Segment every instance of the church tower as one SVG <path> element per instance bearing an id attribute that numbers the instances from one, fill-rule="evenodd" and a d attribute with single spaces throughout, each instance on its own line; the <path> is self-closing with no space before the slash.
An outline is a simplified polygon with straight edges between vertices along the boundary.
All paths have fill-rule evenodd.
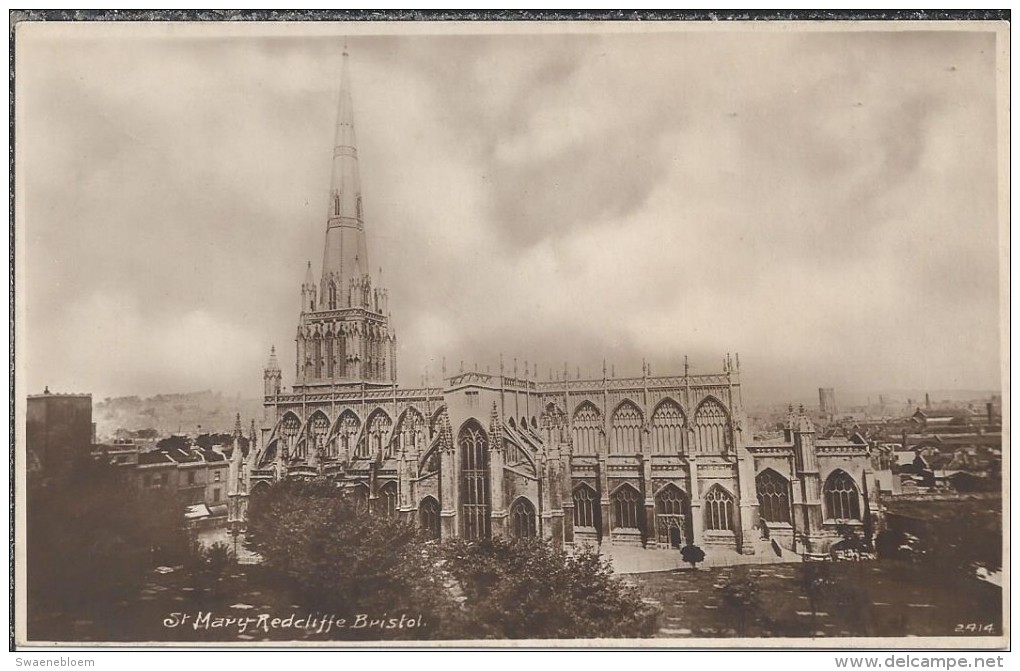
<path id="1" fill-rule="evenodd" d="M 365 236 L 365 223 L 349 73 L 349 57 L 345 46 L 343 54 L 339 106 L 332 157 L 332 168 L 322 269 L 318 285 L 314 281 L 310 261 L 301 290 L 302 307 L 296 338 L 296 390 L 323 385 L 390 385 L 396 380 L 396 338 L 389 324 L 388 297 L 385 289 L 373 286 Z"/>

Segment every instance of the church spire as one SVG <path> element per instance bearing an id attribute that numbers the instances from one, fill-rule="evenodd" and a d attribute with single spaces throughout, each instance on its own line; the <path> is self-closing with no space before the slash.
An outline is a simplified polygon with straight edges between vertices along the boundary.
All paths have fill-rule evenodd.
<path id="1" fill-rule="evenodd" d="M 349 69 L 349 56 L 345 45 L 342 58 L 339 104 L 332 157 L 332 172 L 322 275 L 319 293 L 321 309 L 334 309 L 358 302 L 350 300 L 351 280 L 358 280 L 370 268 L 364 231 L 364 218 Z"/>
<path id="2" fill-rule="evenodd" d="M 358 155 L 354 125 L 349 56 L 345 45 L 342 56 L 339 97 L 332 156 L 332 167 L 321 277 L 314 284 L 302 287 L 303 303 L 296 336 L 295 392 L 309 385 L 391 384 L 396 377 L 396 336 L 389 324 L 387 293 L 381 286 L 373 286 L 372 269 L 367 252 Z M 278 395 L 280 387 L 277 374 L 266 374 L 266 397 Z"/>

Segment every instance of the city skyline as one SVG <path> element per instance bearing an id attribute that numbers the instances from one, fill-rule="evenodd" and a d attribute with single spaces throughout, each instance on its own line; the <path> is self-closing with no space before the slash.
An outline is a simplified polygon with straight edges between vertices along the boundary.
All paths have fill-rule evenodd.
<path id="1" fill-rule="evenodd" d="M 401 385 L 418 387 L 427 365 L 434 383 L 442 365 L 498 369 L 498 354 L 537 366 L 540 380 L 554 372 L 600 376 L 603 358 L 621 375 L 640 375 L 642 358 L 659 374 L 682 372 L 685 353 L 694 371 L 714 371 L 727 353 L 740 352 L 748 400 L 811 394 L 821 385 L 848 391 L 881 387 L 994 389 L 1000 386 L 996 33 L 971 31 L 899 33 L 679 32 L 649 33 L 349 37 L 369 258 L 389 292 Z M 122 39 L 112 24 L 92 33 L 84 26 L 20 26 L 17 47 L 28 65 L 17 81 L 22 329 L 26 390 L 95 391 L 97 397 L 211 389 L 255 395 L 270 345 L 276 344 L 287 386 L 293 383 L 293 329 L 307 259 L 319 275 L 343 36 L 202 38 L 202 25 Z"/>

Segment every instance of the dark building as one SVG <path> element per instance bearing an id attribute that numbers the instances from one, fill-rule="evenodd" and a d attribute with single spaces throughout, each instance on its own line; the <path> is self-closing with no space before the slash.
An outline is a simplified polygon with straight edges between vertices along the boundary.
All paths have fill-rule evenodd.
<path id="1" fill-rule="evenodd" d="M 91 394 L 52 394 L 47 388 L 42 394 L 30 395 L 27 400 L 26 450 L 27 460 L 26 466 L 28 473 L 52 475 L 59 471 L 62 465 L 69 464 L 77 458 L 90 455 L 93 433 Z"/>

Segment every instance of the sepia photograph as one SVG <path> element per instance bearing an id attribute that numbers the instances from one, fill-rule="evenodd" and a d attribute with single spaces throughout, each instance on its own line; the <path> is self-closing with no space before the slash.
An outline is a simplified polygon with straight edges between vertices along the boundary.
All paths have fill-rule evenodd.
<path id="1" fill-rule="evenodd" d="M 12 192 L 14 628 L 12 647 L 439 647 L 1002 650 L 1009 647 L 1009 21 L 146 21 L 12 20 Z"/>

